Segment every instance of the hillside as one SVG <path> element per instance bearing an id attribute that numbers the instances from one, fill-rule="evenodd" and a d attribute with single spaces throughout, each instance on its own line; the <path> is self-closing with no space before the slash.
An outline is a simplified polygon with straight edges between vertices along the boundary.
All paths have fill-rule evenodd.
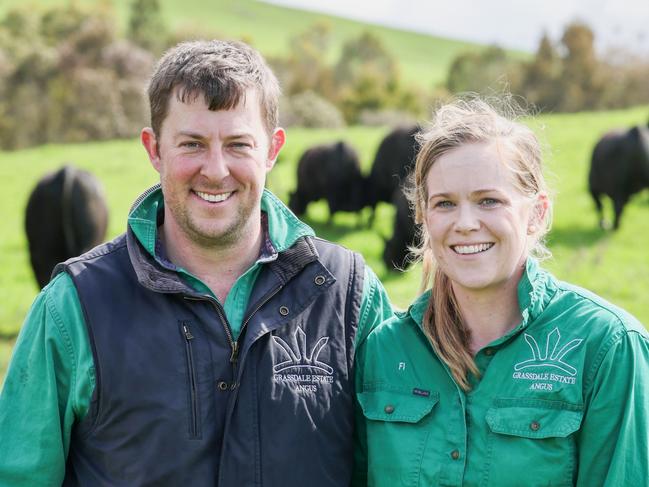
<path id="1" fill-rule="evenodd" d="M 478 45 L 368 24 L 327 15 L 276 6 L 252 0 L 213 0 L 209 2 L 210 8 L 205 8 L 206 3 L 202 0 L 159 0 L 167 26 L 188 32 L 203 33 L 247 40 L 267 55 L 282 55 L 292 37 L 306 29 L 315 22 L 324 20 L 331 25 L 331 60 L 336 57 L 344 41 L 368 30 L 380 36 L 391 53 L 399 60 L 402 76 L 409 83 L 415 83 L 426 89 L 444 81 L 450 63 L 457 54 L 469 50 L 481 48 Z M 14 7 L 43 8 L 56 5 L 66 5 L 70 0 L 1 0 L 0 5 L 0 19 Z M 121 30 L 126 30 L 131 0 L 100 0 L 102 4 L 111 5 Z M 94 5 L 98 0 L 74 0 L 76 5 Z M 521 53 L 513 52 L 516 57 L 525 56 Z"/>

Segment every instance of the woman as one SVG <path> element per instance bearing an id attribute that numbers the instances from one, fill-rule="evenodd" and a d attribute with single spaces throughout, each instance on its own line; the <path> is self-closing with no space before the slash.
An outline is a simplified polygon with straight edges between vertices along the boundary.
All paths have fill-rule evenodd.
<path id="1" fill-rule="evenodd" d="M 623 486 L 649 486 L 649 337 L 643 326 L 629 314 L 587 291 L 557 280 L 538 266 L 537 259 L 548 253 L 541 243 L 548 228 L 550 205 L 541 166 L 541 150 L 533 132 L 520 123 L 501 116 L 485 102 L 476 100 L 455 102 L 439 109 L 431 126 L 421 134 L 411 199 L 417 222 L 422 225 L 422 243 L 419 253 L 423 261 L 425 291 L 404 314 L 382 324 L 369 335 L 358 355 L 357 396 L 365 421 L 359 421 L 359 484 L 366 471 L 369 486 Z"/>

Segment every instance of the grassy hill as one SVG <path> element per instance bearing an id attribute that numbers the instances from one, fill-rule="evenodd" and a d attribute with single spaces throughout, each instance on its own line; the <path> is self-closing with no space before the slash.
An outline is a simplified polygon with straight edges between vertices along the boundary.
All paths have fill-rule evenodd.
<path id="1" fill-rule="evenodd" d="M 251 0 L 212 0 L 206 3 L 202 0 L 160 0 L 161 9 L 167 26 L 193 32 L 219 34 L 226 37 L 244 39 L 250 42 L 266 55 L 280 55 L 286 50 L 291 38 L 305 30 L 315 22 L 323 20 L 331 25 L 331 44 L 330 59 L 336 58 L 344 41 L 358 35 L 366 29 L 382 37 L 387 49 L 398 59 L 403 78 L 409 83 L 415 83 L 426 89 L 444 80 L 451 61 L 459 53 L 480 48 L 475 44 L 446 39 L 384 27 L 371 25 L 327 15 L 281 7 Z M 0 5 L 0 19 L 13 7 L 22 6 L 28 8 L 41 8 L 57 5 L 66 5 L 70 0 L 1 0 Z M 111 5 L 121 29 L 125 31 L 128 23 L 131 0 L 100 0 L 101 3 Z M 94 5 L 98 0 L 74 0 L 76 5 Z M 524 54 L 514 53 L 518 57 Z"/>

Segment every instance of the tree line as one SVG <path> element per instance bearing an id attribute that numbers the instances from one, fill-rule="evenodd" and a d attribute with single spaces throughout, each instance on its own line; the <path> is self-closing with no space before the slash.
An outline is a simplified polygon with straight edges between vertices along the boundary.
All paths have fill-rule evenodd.
<path id="1" fill-rule="evenodd" d="M 446 81 L 440 85 L 424 87 L 404 82 L 400 75 L 398 58 L 386 48 L 380 37 L 367 31 L 346 40 L 336 57 L 330 56 L 332 40 L 331 24 L 321 22 L 310 26 L 290 40 L 285 55 L 268 58 L 281 83 L 284 93 L 281 110 L 283 124 L 313 127 L 335 127 L 347 124 L 393 124 L 409 122 L 425 117 L 429 108 L 435 101 L 460 92 L 490 93 L 506 90 L 524 97 L 543 111 L 572 111 L 620 107 L 649 102 L 649 62 L 620 51 L 603 59 L 595 53 L 593 33 L 586 24 L 571 23 L 557 42 L 544 35 L 534 56 L 526 60 L 514 59 L 502 48 L 495 46 L 457 56 L 451 64 Z M 133 0 L 126 35 L 118 35 L 113 12 L 106 6 L 82 7 L 73 3 L 40 11 L 25 8 L 11 11 L 0 21 L 0 149 L 15 149 L 50 142 L 77 142 L 134 136 L 149 119 L 144 90 L 155 60 L 166 48 L 182 40 L 203 37 L 220 37 L 218 33 L 171 31 L 163 21 L 158 0 Z"/>

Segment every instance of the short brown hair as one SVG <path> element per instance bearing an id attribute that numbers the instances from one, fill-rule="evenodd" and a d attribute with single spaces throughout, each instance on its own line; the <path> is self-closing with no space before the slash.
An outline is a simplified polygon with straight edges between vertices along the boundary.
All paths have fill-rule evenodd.
<path id="1" fill-rule="evenodd" d="M 266 128 L 269 134 L 278 126 L 278 102 L 280 91 L 277 79 L 260 54 L 249 46 L 241 42 L 231 41 L 212 40 L 180 43 L 166 52 L 158 63 L 149 83 L 148 91 L 151 117 L 151 127 L 158 137 L 167 114 L 170 98 L 175 91 L 179 101 L 185 103 L 203 95 L 210 110 L 227 110 L 236 107 L 250 88 L 257 90 L 260 97 L 262 114 Z"/>

